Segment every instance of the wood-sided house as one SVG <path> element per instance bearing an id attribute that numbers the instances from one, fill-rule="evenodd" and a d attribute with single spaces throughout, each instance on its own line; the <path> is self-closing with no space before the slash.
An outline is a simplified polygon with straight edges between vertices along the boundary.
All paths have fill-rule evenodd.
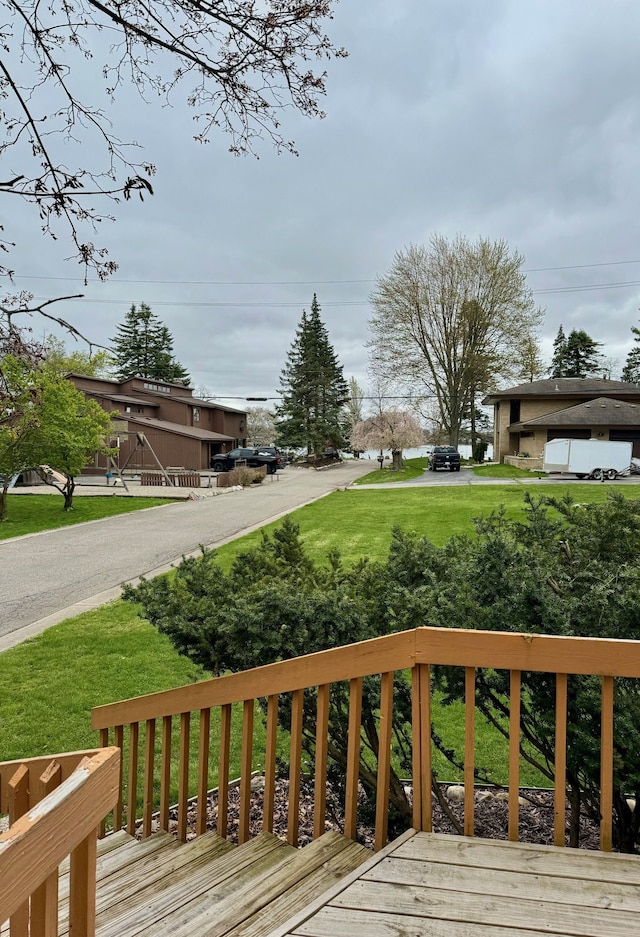
<path id="1" fill-rule="evenodd" d="M 97 402 L 107 411 L 119 416 L 113 436 L 119 449 L 118 461 L 121 468 L 126 462 L 129 469 L 139 470 L 156 468 L 156 463 L 147 447 L 138 445 L 138 438 L 141 433 L 150 444 L 163 466 L 179 466 L 196 471 L 208 469 L 212 455 L 246 444 L 247 413 L 222 404 L 194 397 L 192 389 L 181 384 L 137 377 L 121 381 L 70 374 L 69 378 L 78 390 Z M 85 469 L 88 474 L 106 471 L 107 465 L 106 456 L 97 455 L 93 464 Z"/>
<path id="2" fill-rule="evenodd" d="M 640 387 L 634 384 L 602 378 L 551 378 L 522 384 L 489 394 L 482 403 L 494 406 L 494 458 L 503 463 L 505 456 L 529 455 L 534 458 L 540 456 L 546 442 L 555 438 L 567 438 L 629 441 L 633 442 L 633 455 L 640 458 Z"/>

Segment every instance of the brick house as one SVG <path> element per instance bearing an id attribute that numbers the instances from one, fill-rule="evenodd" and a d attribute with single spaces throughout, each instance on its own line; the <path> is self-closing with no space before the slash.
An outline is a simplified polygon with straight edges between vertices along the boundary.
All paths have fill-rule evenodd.
<path id="1" fill-rule="evenodd" d="M 118 464 L 138 471 L 156 467 L 152 454 L 141 445 L 135 452 L 139 434 L 144 434 L 163 466 L 180 466 L 197 471 L 208 469 L 212 455 L 245 445 L 247 420 L 246 412 L 215 402 L 194 398 L 192 389 L 178 383 L 164 382 L 135 376 L 121 382 L 70 373 L 69 378 L 78 390 L 97 402 L 107 411 L 119 417 L 114 430 L 114 436 L 119 448 Z M 87 474 L 106 472 L 107 465 L 106 456 L 97 455 L 93 464 L 86 469 Z"/>
<path id="2" fill-rule="evenodd" d="M 632 441 L 633 455 L 640 458 L 640 387 L 625 382 L 606 379 L 584 378 L 552 378 L 525 383 L 489 394 L 482 403 L 494 406 L 494 458 L 502 463 L 505 457 L 527 453 L 530 457 L 539 458 L 546 442 L 555 438 L 570 438 Z"/>

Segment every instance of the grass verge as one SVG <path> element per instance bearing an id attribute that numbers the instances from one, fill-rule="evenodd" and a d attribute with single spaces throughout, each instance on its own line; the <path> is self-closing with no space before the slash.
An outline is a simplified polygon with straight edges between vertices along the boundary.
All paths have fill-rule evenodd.
<path id="1" fill-rule="evenodd" d="M 107 496 L 80 496 L 74 499 L 72 511 L 67 512 L 63 511 L 63 499 L 61 495 L 8 495 L 8 518 L 0 524 L 0 540 L 95 520 L 171 503 L 175 503 L 174 499 Z"/>

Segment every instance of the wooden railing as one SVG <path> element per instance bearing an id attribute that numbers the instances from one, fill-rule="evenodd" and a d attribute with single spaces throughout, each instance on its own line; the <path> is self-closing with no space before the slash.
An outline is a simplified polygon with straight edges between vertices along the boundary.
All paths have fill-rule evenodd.
<path id="1" fill-rule="evenodd" d="M 375 846 L 379 850 L 387 841 L 394 691 L 396 672 L 411 670 L 413 826 L 429 832 L 432 822 L 431 666 L 440 665 L 460 666 L 465 672 L 464 833 L 473 836 L 474 818 L 476 670 L 483 668 L 510 671 L 509 774 L 509 839 L 518 840 L 521 732 L 520 727 L 521 677 L 523 670 L 556 674 L 554 842 L 559 846 L 565 843 L 567 704 L 567 679 L 572 673 L 602 677 L 601 730 L 600 838 L 602 850 L 611 850 L 613 805 L 613 689 L 615 677 L 640 678 L 640 642 L 426 628 L 412 630 L 263 667 L 96 708 L 92 713 L 92 726 L 100 731 L 101 743 L 123 747 L 127 735 L 128 771 L 114 814 L 114 824 L 119 829 L 125 812 L 128 830 L 135 830 L 141 767 L 142 787 L 142 829 L 145 836 L 151 832 L 154 811 L 161 829 L 169 829 L 173 719 L 179 719 L 179 742 L 174 768 L 178 780 L 177 831 L 180 839 L 187 837 L 191 714 L 199 713 L 196 833 L 206 830 L 207 787 L 210 774 L 211 710 L 219 707 L 218 806 L 217 832 L 226 836 L 232 708 L 234 703 L 242 706 L 239 841 L 248 839 L 254 745 L 254 716 L 256 699 L 266 700 L 265 778 L 263 828 L 271 831 L 273 822 L 279 696 L 291 693 L 288 841 L 297 844 L 304 703 L 304 691 L 317 687 L 316 740 L 314 774 L 314 835 L 320 835 L 325 827 L 329 698 L 331 683 L 349 681 L 349 719 L 344 832 L 354 838 L 357 824 L 361 731 L 362 678 L 381 675 L 376 774 Z M 140 752 L 140 726 L 144 726 L 144 752 Z M 162 728 L 156 753 L 156 723 Z"/>
<path id="2" fill-rule="evenodd" d="M 11 937 L 55 937 L 58 933 L 58 866 L 70 855 L 69 912 L 69 931 L 76 937 L 93 937 L 95 929 L 96 853 L 98 826 L 112 809 L 117 798 L 119 775 L 120 751 L 113 747 L 85 752 L 78 752 L 0 764 L 0 813 L 9 813 L 10 827 L 0 838 L 0 928 L 9 920 Z"/>

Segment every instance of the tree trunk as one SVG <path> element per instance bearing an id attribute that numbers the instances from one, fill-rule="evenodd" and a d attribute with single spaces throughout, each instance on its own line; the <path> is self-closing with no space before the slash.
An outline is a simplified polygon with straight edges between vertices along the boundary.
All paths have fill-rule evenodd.
<path id="1" fill-rule="evenodd" d="M 6 520 L 7 516 L 7 502 L 8 480 L 8 476 L 5 476 L 1 492 L 0 493 L 0 522 Z"/>
<path id="2" fill-rule="evenodd" d="M 63 511 L 69 511 L 73 510 L 73 496 L 75 488 L 75 480 L 71 477 L 67 477 L 67 481 L 63 490 L 64 502 Z"/>
<path id="3" fill-rule="evenodd" d="M 472 457 L 475 458 L 477 436 L 476 427 L 475 395 L 475 386 L 472 386 L 470 395 L 471 397 L 470 431 L 471 437 L 471 447 Z"/>
<path id="4" fill-rule="evenodd" d="M 393 450 L 392 455 L 392 471 L 399 471 L 403 468 L 402 451 L 400 450 Z"/>
<path id="5" fill-rule="evenodd" d="M 570 847 L 575 848 L 579 848 L 580 820 L 581 796 L 581 791 L 579 787 L 572 785 L 569 790 L 568 798 L 570 805 Z"/>

